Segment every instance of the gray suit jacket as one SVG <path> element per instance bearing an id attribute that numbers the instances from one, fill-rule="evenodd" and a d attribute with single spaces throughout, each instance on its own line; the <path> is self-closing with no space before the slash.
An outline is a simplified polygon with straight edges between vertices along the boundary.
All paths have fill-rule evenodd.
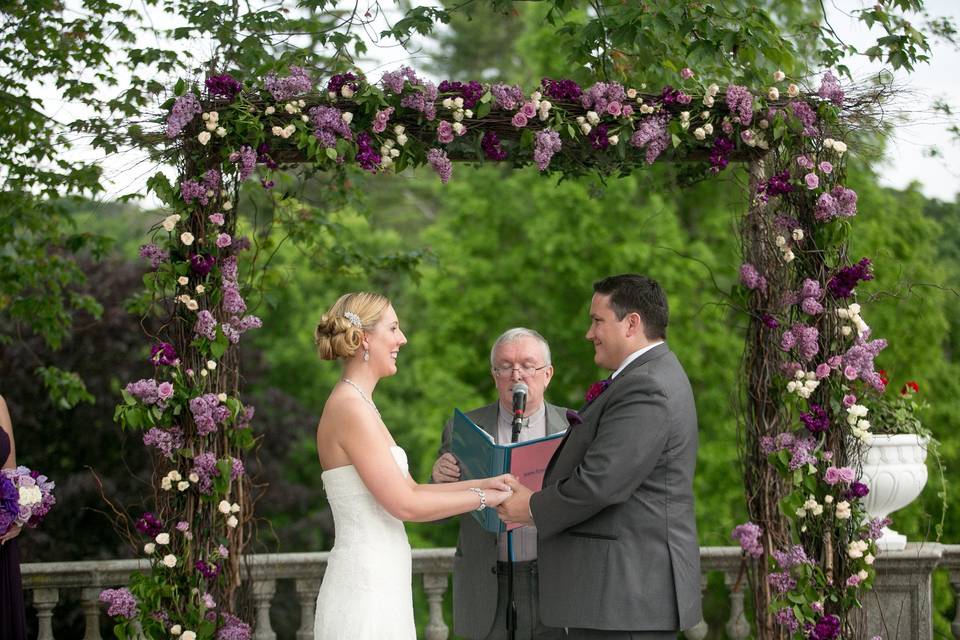
<path id="1" fill-rule="evenodd" d="M 701 621 L 699 549 L 694 511 L 693 481 L 698 445 L 697 417 L 691 388 L 683 367 L 665 343 L 646 352 L 621 372 L 601 395 L 581 411 L 582 424 L 572 425 L 547 469 L 543 490 L 531 497 L 531 509 L 538 532 L 541 617 L 547 626 L 630 631 L 686 629 Z"/>
<path id="2" fill-rule="evenodd" d="M 469 513 L 460 516 L 460 528 L 457 548 L 454 560 L 453 583 L 454 630 L 457 635 L 469 638 L 484 638 L 489 634 L 495 620 L 498 590 L 498 581 L 496 571 L 498 555 L 497 536 L 483 529 Z M 499 402 L 465 413 L 475 423 L 496 438 Z M 566 409 L 546 403 L 546 434 L 557 433 L 567 428 Z M 440 454 L 451 451 L 452 419 L 444 426 Z"/>

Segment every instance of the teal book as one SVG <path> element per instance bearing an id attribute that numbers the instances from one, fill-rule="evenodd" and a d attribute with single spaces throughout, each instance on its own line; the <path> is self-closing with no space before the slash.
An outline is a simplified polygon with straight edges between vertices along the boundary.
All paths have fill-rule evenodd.
<path id="1" fill-rule="evenodd" d="M 561 432 L 536 439 L 515 443 L 497 444 L 493 437 L 459 410 L 454 409 L 452 436 L 452 453 L 458 460 L 463 480 L 479 479 L 509 473 L 516 477 L 520 483 L 533 491 L 538 491 L 542 488 L 543 480 L 547 465 L 560 444 L 565 432 Z M 489 508 L 471 513 L 486 530 L 498 534 L 521 525 L 506 526 L 498 517 L 495 509 Z"/>

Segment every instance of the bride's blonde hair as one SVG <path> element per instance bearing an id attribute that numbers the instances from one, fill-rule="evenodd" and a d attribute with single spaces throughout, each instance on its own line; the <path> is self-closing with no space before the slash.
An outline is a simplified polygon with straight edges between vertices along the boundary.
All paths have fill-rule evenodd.
<path id="1" fill-rule="evenodd" d="M 384 312 L 391 303 L 389 299 L 379 294 L 366 292 L 357 292 L 342 295 L 327 312 L 323 314 L 316 328 L 315 339 L 319 356 L 325 360 L 344 359 L 352 357 L 362 344 L 364 330 L 372 328 L 381 318 Z"/>

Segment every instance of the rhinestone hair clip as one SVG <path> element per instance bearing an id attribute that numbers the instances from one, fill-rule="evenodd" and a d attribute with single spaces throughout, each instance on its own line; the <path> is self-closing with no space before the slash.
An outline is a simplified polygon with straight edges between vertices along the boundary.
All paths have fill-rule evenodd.
<path id="1" fill-rule="evenodd" d="M 362 328 L 362 323 L 358 315 L 351 311 L 344 311 L 343 315 L 351 324 L 358 328 Z"/>

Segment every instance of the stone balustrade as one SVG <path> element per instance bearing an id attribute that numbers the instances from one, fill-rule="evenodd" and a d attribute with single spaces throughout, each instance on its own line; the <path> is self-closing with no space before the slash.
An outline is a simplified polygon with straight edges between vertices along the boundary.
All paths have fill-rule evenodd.
<path id="1" fill-rule="evenodd" d="M 960 640 L 960 545 L 931 544 L 909 544 L 904 551 L 883 553 L 877 560 L 878 577 L 873 595 L 865 604 L 865 623 L 870 632 L 883 633 L 884 640 L 928 640 L 932 638 L 931 576 L 934 568 L 946 569 L 958 604 L 952 623 L 953 637 Z M 54 610 L 65 592 L 78 593 L 85 624 L 84 640 L 101 640 L 100 618 L 105 615 L 98 600 L 101 589 L 125 585 L 131 572 L 149 569 L 146 560 L 113 560 L 24 564 L 22 568 L 24 590 L 31 594 L 37 618 L 38 640 L 54 640 L 52 621 Z M 270 609 L 280 581 L 293 581 L 300 618 L 295 640 L 313 640 L 312 625 L 315 612 L 315 600 L 328 557 L 326 552 L 249 555 L 245 558 L 255 611 L 255 640 L 278 640 L 270 621 Z M 454 551 L 451 547 L 413 550 L 413 578 L 421 583 L 427 599 L 429 618 L 424 632 L 427 640 L 446 640 L 450 635 L 448 623 L 443 617 L 443 600 L 447 593 Z M 741 640 L 751 636 L 751 627 L 745 615 L 744 594 L 748 589 L 745 577 L 740 575 L 740 547 L 702 547 L 701 554 L 704 590 L 709 575 L 717 572 L 723 574 L 729 605 L 724 629 L 728 638 Z M 707 622 L 699 624 L 683 633 L 688 640 L 703 640 L 709 633 Z M 894 621 L 890 615 L 894 610 L 899 614 Z"/>

